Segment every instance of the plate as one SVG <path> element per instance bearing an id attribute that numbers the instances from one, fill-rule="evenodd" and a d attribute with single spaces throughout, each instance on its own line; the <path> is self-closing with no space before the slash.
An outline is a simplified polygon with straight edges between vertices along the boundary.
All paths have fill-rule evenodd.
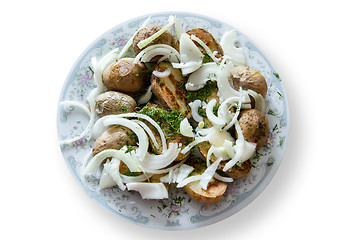
<path id="1" fill-rule="evenodd" d="M 249 175 L 230 184 L 224 197 L 220 202 L 214 205 L 205 205 L 193 200 L 181 189 L 171 189 L 168 200 L 142 200 L 137 192 L 122 191 L 117 188 L 112 188 L 101 190 L 97 189 L 97 181 L 81 182 L 79 176 L 79 170 L 91 151 L 91 147 L 94 140 L 81 139 L 70 145 L 61 147 L 62 153 L 66 163 L 76 179 L 89 196 L 105 208 L 122 218 L 145 227 L 168 230 L 177 230 L 197 228 L 218 222 L 236 213 L 245 207 L 261 193 L 271 180 L 281 163 L 286 146 L 289 130 L 289 114 L 286 94 L 283 87 L 282 82 L 277 72 L 259 48 L 244 34 L 236 30 L 246 58 L 247 65 L 259 71 L 266 78 L 268 85 L 268 95 L 266 99 L 266 112 L 270 126 L 270 136 L 267 146 L 260 149 L 252 160 L 253 167 Z M 87 105 L 87 97 L 90 91 L 95 88 L 90 60 L 94 55 L 98 60 L 112 49 L 118 47 L 122 48 L 137 29 L 149 16 L 142 16 L 122 23 L 104 33 L 85 50 L 74 64 L 64 84 L 59 101 L 74 100 Z M 180 21 L 185 30 L 200 27 L 206 29 L 219 41 L 224 32 L 235 28 L 212 18 L 191 13 L 177 12 L 152 14 L 150 24 L 165 26 L 170 15 L 175 15 Z M 76 108 L 66 110 L 59 104 L 58 109 L 57 123 L 59 140 L 67 139 L 78 135 L 88 124 L 89 118 L 83 111 Z"/>

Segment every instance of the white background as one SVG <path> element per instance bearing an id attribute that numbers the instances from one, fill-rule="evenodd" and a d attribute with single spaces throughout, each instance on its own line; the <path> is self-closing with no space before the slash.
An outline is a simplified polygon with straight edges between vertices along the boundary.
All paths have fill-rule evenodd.
<path id="1" fill-rule="evenodd" d="M 360 239 L 360 218 L 361 210 L 360 183 L 361 160 L 359 152 L 360 119 L 359 108 L 360 98 L 361 14 L 357 1 L 318 1 L 314 0 L 292 1 L 273 0 L 231 1 L 119 1 L 34 1 L 2 1 L 0 5 L 0 48 L 1 156 L 1 196 L 0 201 L 1 239 L 243 239 Z M 121 22 L 139 15 L 171 10 L 178 11 L 188 11 L 210 16 L 234 26 L 247 35 L 263 50 L 280 74 L 288 96 L 291 116 L 291 126 L 286 153 L 279 169 L 270 184 L 260 196 L 244 209 L 230 218 L 213 225 L 194 230 L 183 231 L 178 233 L 141 228 L 106 211 L 87 196 L 73 178 L 64 161 L 57 143 L 56 122 L 56 108 L 62 85 L 73 64 L 86 47 L 100 35 Z"/>

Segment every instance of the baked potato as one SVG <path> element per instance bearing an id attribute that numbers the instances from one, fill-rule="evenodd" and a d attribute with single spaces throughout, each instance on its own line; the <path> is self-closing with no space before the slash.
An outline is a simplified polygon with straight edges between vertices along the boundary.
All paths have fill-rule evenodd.
<path id="1" fill-rule="evenodd" d="M 267 118 L 265 114 L 255 109 L 249 109 L 245 110 L 242 110 L 240 114 L 239 124 L 240 124 L 244 138 L 249 142 L 256 143 L 257 145 L 256 149 L 258 149 L 265 145 L 268 139 L 269 133 L 269 123 Z"/>
<path id="2" fill-rule="evenodd" d="M 157 32 L 162 29 L 162 27 L 157 25 L 152 25 L 144 28 L 143 28 L 136 33 L 133 39 L 133 49 L 136 54 L 138 54 L 141 50 L 137 45 L 139 42 L 151 36 Z M 175 47 L 175 39 L 173 35 L 167 30 L 157 38 L 147 45 L 147 47 L 152 45 L 159 44 L 166 44 Z"/>
<path id="3" fill-rule="evenodd" d="M 137 142 L 137 138 L 135 134 L 129 129 L 123 126 L 116 125 L 111 127 L 100 135 L 96 140 L 93 145 L 92 150 L 92 155 L 94 156 L 100 152 L 106 149 L 114 149 L 118 150 L 122 148 L 122 147 L 126 145 L 131 146 L 135 146 Z"/>
<path id="4" fill-rule="evenodd" d="M 241 86 L 243 90 L 247 90 L 249 89 L 254 91 L 260 94 L 265 98 L 267 94 L 267 89 L 268 89 L 266 80 L 265 79 L 261 73 L 256 70 L 249 67 L 239 66 L 234 68 L 236 73 L 239 77 L 234 77 L 233 75 L 231 76 L 233 83 L 233 85 L 234 89 L 238 90 Z"/>
<path id="5" fill-rule="evenodd" d="M 106 92 L 101 94 L 96 98 L 95 103 L 95 111 L 99 117 L 102 117 L 107 115 L 124 113 L 129 112 L 134 112 L 137 106 L 137 104 L 135 100 L 130 96 L 126 94 L 115 91 L 108 91 Z"/>
<path id="6" fill-rule="evenodd" d="M 185 87 L 186 79 L 182 75 L 181 70 L 173 68 L 171 64 L 165 62 L 161 62 L 155 66 L 155 71 L 162 72 L 166 71 L 167 68 L 170 72 L 169 76 L 165 77 L 158 77 L 152 74 L 151 79 L 151 84 L 152 90 L 154 94 L 162 105 L 167 108 L 172 109 L 179 109 L 188 119 L 192 115 L 186 99 L 186 91 Z"/>
<path id="7" fill-rule="evenodd" d="M 113 90 L 122 92 L 127 93 L 135 93 L 141 90 L 144 86 L 145 82 L 148 78 L 147 69 L 144 63 L 140 62 L 134 64 L 134 58 L 123 58 L 114 62 L 107 67 L 105 69 L 102 75 L 102 79 L 104 84 L 109 90 Z"/>
<path id="8" fill-rule="evenodd" d="M 197 28 L 189 30 L 186 33 L 191 36 L 192 35 L 194 35 L 204 42 L 210 49 L 212 52 L 217 51 L 217 53 L 215 56 L 218 58 L 222 57 L 224 54 L 223 50 L 221 46 L 217 40 L 213 37 L 213 35 L 206 30 L 201 28 Z M 205 50 L 202 48 L 200 49 L 203 54 L 206 54 Z M 195 42 L 198 47 L 199 45 L 199 44 Z"/>

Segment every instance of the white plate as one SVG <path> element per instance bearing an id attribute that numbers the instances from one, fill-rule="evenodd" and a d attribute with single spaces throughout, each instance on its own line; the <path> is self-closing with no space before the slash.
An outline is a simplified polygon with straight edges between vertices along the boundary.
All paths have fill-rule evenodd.
<path id="1" fill-rule="evenodd" d="M 237 31 L 241 44 L 246 56 L 247 65 L 261 72 L 268 82 L 268 95 L 266 99 L 267 115 L 270 125 L 270 142 L 267 147 L 260 149 L 257 159 L 253 159 L 253 167 L 250 174 L 245 178 L 229 184 L 225 197 L 217 204 L 208 206 L 191 199 L 182 189 L 173 189 L 168 200 L 142 200 L 136 192 L 121 191 L 117 188 L 102 190 L 97 189 L 97 182 L 90 182 L 83 184 L 79 179 L 78 170 L 86 156 L 90 152 L 93 141 L 79 140 L 70 146 L 62 147 L 63 156 L 74 176 L 88 194 L 92 198 L 102 206 L 119 216 L 125 219 L 145 227 L 169 230 L 176 230 L 196 228 L 218 222 L 238 212 L 256 198 L 264 189 L 273 177 L 281 162 L 285 150 L 289 129 L 289 114 L 286 95 L 277 72 L 256 45 L 242 33 Z M 95 86 L 93 82 L 93 75 L 90 67 L 90 59 L 95 56 L 99 59 L 112 49 L 124 46 L 136 30 L 148 16 L 142 16 L 123 23 L 104 33 L 85 50 L 74 64 L 64 84 L 59 101 L 68 100 L 75 100 L 87 105 L 86 98 L 89 93 Z M 168 16 L 172 14 L 177 16 L 186 30 L 199 27 L 206 29 L 219 41 L 224 32 L 233 28 L 229 25 L 208 17 L 189 13 L 173 12 L 153 14 L 150 23 L 164 26 L 167 22 Z M 76 109 L 69 113 L 65 112 L 63 108 L 59 106 L 57 119 L 59 140 L 67 139 L 77 135 L 86 127 L 89 120 L 86 114 Z"/>

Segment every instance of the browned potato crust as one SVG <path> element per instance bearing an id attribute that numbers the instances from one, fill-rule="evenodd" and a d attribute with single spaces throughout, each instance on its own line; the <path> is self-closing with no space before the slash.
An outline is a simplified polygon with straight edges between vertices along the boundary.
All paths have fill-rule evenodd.
<path id="1" fill-rule="evenodd" d="M 139 62 L 134 65 L 134 58 L 123 58 L 114 62 L 107 67 L 104 71 L 102 77 L 103 82 L 106 87 L 110 90 L 114 90 L 127 93 L 134 93 L 140 91 L 143 87 L 145 81 L 147 77 L 147 69 L 143 62 Z"/>
<path id="2" fill-rule="evenodd" d="M 96 101 L 96 106 L 95 111 L 99 117 L 102 117 L 107 115 L 124 113 L 127 112 L 134 112 L 137 105 L 136 101 L 130 96 L 126 94 L 115 91 L 108 91 L 106 92 L 101 94 L 96 98 L 95 103 Z"/>
<path id="3" fill-rule="evenodd" d="M 269 123 L 267 118 L 265 114 L 255 109 L 250 109 L 246 110 L 241 110 L 241 115 L 239 120 L 240 126 L 241 127 L 244 138 L 249 142 L 256 143 L 257 145 L 256 149 L 258 149 L 265 145 L 268 139 L 269 133 Z"/>
<path id="4" fill-rule="evenodd" d="M 254 91 L 260 94 L 265 98 L 267 94 L 267 83 L 263 75 L 254 69 L 253 69 L 249 67 L 239 66 L 235 68 L 236 73 L 240 76 L 236 79 L 233 75 L 231 77 L 233 81 L 233 86 L 237 91 L 241 86 L 243 90 L 247 90 L 249 89 Z"/>
<path id="5" fill-rule="evenodd" d="M 136 141 L 137 139 L 135 134 L 129 129 L 125 127 L 121 126 L 114 126 L 112 127 L 111 127 L 99 136 L 96 140 L 93 145 L 92 152 L 93 156 L 106 149 L 114 149 L 118 150 L 122 148 L 123 146 L 127 145 L 132 146 L 136 145 Z"/>
<path id="6" fill-rule="evenodd" d="M 220 201 L 223 197 L 224 193 L 225 193 L 227 188 L 227 184 L 223 182 L 219 181 L 215 179 L 211 179 L 213 180 L 208 184 L 207 190 L 202 189 L 199 184 L 199 181 L 192 182 L 183 187 L 183 188 L 187 193 L 189 196 L 198 201 L 207 204 L 214 204 Z"/>
<path id="7" fill-rule="evenodd" d="M 182 75 L 180 70 L 173 68 L 171 64 L 166 62 L 162 62 L 155 66 L 155 70 L 161 72 L 165 71 L 166 68 L 170 68 L 171 72 L 169 76 L 160 78 L 152 74 L 151 81 L 152 90 L 154 94 L 163 106 L 170 109 L 179 109 L 187 118 L 191 118 L 191 112 L 186 99 L 186 92 L 185 85 L 186 79 Z"/>
<path id="8" fill-rule="evenodd" d="M 207 30 L 200 28 L 194 28 L 196 29 L 192 29 L 186 32 L 189 35 L 194 35 L 200 39 L 210 48 L 212 52 L 216 51 L 218 52 L 215 56 L 218 58 L 222 57 L 224 54 L 223 50 L 221 46 L 217 40 L 213 37 L 211 33 L 210 34 Z M 202 50 L 201 48 L 202 53 L 206 53 L 203 48 Z M 195 42 L 197 45 L 199 44 Z"/>
<path id="9" fill-rule="evenodd" d="M 156 25 L 152 25 L 144 28 L 139 31 L 138 32 L 134 37 L 133 42 L 133 49 L 136 54 L 137 54 L 142 50 L 138 48 L 137 44 L 141 41 L 151 36 L 160 30 L 163 27 Z M 175 39 L 173 35 L 167 30 L 157 38 L 150 43 L 146 47 L 157 44 L 166 44 L 175 47 Z"/>

